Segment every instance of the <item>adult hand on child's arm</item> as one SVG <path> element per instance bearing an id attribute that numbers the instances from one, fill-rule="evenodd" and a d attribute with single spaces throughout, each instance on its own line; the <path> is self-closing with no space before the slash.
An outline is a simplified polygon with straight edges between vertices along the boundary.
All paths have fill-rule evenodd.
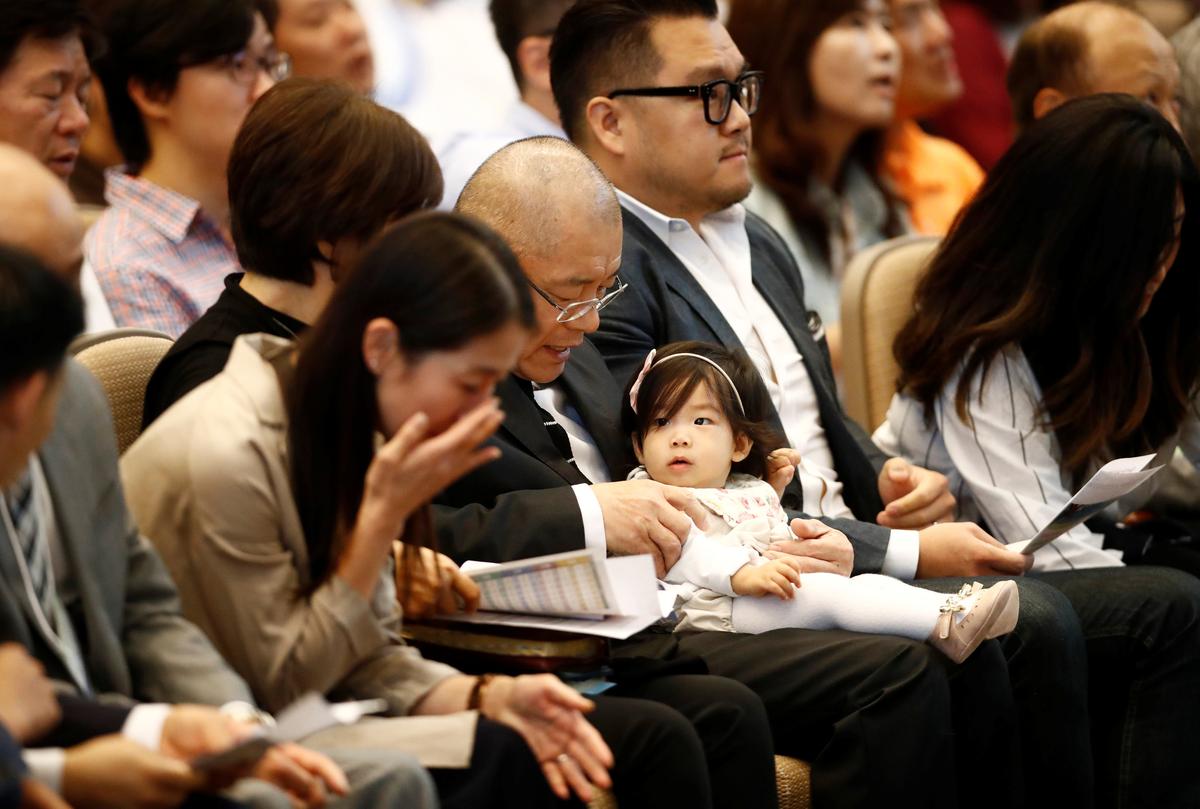
<path id="1" fill-rule="evenodd" d="M 853 569 L 854 553 L 852 544 L 843 533 L 817 520 L 807 519 L 792 519 L 790 528 L 797 539 L 771 543 L 765 556 L 770 559 L 777 559 L 789 556 L 797 558 L 801 567 L 801 572 L 827 572 L 849 577 Z"/>
<path id="2" fill-rule="evenodd" d="M 776 450 L 767 457 L 767 481 L 775 490 L 778 496 L 782 497 L 785 489 L 794 477 L 801 460 L 801 454 L 795 449 L 784 447 Z"/>
<path id="3" fill-rule="evenodd" d="M 654 561 L 657 576 L 661 579 L 678 560 L 693 523 L 703 530 L 707 523 L 707 514 L 690 489 L 665 485 L 649 480 L 634 480 L 592 485 L 591 489 L 601 507 L 608 552 L 613 555 L 650 554 Z"/>
<path id="4" fill-rule="evenodd" d="M 761 565 L 745 565 L 731 576 L 730 583 L 734 593 L 740 596 L 775 596 L 783 600 L 794 599 L 795 589 L 801 586 L 801 566 L 797 557 L 781 556 Z"/>

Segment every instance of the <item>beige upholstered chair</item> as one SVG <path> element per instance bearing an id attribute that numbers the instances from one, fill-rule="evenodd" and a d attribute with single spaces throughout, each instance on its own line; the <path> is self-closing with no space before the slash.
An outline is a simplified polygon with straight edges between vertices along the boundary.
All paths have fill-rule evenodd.
<path id="1" fill-rule="evenodd" d="M 779 809 L 811 809 L 811 770 L 808 764 L 796 759 L 777 755 L 775 758 Z M 604 792 L 589 804 L 589 809 L 619 809 L 611 793 Z"/>
<path id="2" fill-rule="evenodd" d="M 167 335 L 151 330 L 124 328 L 83 336 L 71 346 L 71 354 L 98 379 L 107 397 L 112 413 L 119 451 L 123 453 L 140 434 L 145 390 L 153 370 L 172 345 L 172 339 Z"/>
<path id="3" fill-rule="evenodd" d="M 870 432 L 883 422 L 895 387 L 898 369 L 891 350 L 894 338 L 912 312 L 912 298 L 917 283 L 939 242 L 939 238 L 926 236 L 907 236 L 886 241 L 856 255 L 849 265 L 842 283 L 841 302 L 843 404 L 849 416 Z"/>

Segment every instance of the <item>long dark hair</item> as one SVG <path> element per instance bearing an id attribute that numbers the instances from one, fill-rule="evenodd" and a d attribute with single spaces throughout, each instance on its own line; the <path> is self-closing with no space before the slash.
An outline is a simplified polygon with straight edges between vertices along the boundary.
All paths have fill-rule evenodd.
<path id="1" fill-rule="evenodd" d="M 535 317 L 519 263 L 505 243 L 482 224 L 454 213 L 417 213 L 380 236 L 350 275 L 338 285 L 322 317 L 302 339 L 294 372 L 285 386 L 292 487 L 310 557 L 310 587 L 314 589 L 331 575 L 354 525 L 364 490 L 364 478 L 373 457 L 378 420 L 375 379 L 362 357 L 362 336 L 369 321 L 383 316 L 397 326 L 401 348 L 410 361 L 432 351 L 452 350 L 515 321 L 531 329 Z M 427 509 L 411 517 L 404 535 L 406 546 L 431 545 L 433 538 Z"/>
<path id="2" fill-rule="evenodd" d="M 767 455 L 787 442 L 770 426 L 770 398 L 749 356 L 741 349 L 730 350 L 716 344 L 694 341 L 670 343 L 657 351 L 651 370 L 647 373 L 638 391 L 636 413 L 631 405 L 629 394 L 638 375 L 634 375 L 627 383 L 622 401 L 622 422 L 624 430 L 640 445 L 657 418 L 670 418 L 683 407 L 698 385 L 705 385 L 727 419 L 735 437 L 744 436 L 753 442 L 748 457 L 732 464 L 732 471 L 764 479 L 767 472 Z M 729 375 L 729 382 L 711 364 L 692 357 L 684 357 L 658 365 L 662 359 L 681 353 L 695 354 L 713 360 Z M 730 386 L 730 380 L 736 387 L 736 393 Z"/>
<path id="3" fill-rule="evenodd" d="M 1195 324 L 1195 308 L 1200 298 L 1200 273 L 1196 270 L 1194 232 L 1200 211 L 1196 169 L 1180 136 L 1158 112 L 1128 96 L 1105 94 L 1074 100 L 1033 125 L 999 162 L 945 240 L 916 291 L 914 312 L 894 343 L 901 372 L 898 385 L 922 403 L 929 420 L 936 400 L 953 375 L 962 370 L 954 402 L 964 420 L 971 379 L 984 374 L 1003 347 L 1018 343 L 1031 365 L 1042 391 L 1039 416 L 1059 440 L 1064 468 L 1077 480 L 1091 463 L 1111 453 L 1123 455 L 1152 451 L 1179 429 L 1200 371 L 1200 333 Z M 1173 244 L 1178 193 L 1186 205 L 1179 254 L 1145 316 L 1138 320 L 1146 289 Z"/>
<path id="4" fill-rule="evenodd" d="M 831 223 L 810 198 L 810 180 L 828 158 L 810 132 L 817 104 L 809 69 L 813 49 L 820 36 L 846 14 L 861 9 L 863 0 L 732 0 L 727 29 L 751 66 L 766 72 L 759 109 L 753 120 L 755 168 L 760 180 L 780 197 L 798 232 L 806 234 L 818 246 L 828 265 L 832 228 L 843 228 L 841 221 Z M 864 168 L 886 199 L 888 214 L 884 229 L 887 236 L 898 236 L 902 231 L 896 197 L 882 177 L 881 165 L 884 140 L 883 129 L 869 129 L 859 136 L 845 157 L 837 183 L 843 182 L 845 168 L 854 162 Z"/>

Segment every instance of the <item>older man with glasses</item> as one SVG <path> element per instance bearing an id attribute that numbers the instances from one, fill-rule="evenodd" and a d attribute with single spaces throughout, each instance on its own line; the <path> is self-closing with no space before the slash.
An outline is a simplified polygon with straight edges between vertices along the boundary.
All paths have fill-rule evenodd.
<path id="1" fill-rule="evenodd" d="M 514 373 L 495 388 L 507 416 L 493 439 L 502 457 L 477 469 L 439 497 L 434 512 L 441 550 L 455 558 L 500 561 L 588 547 L 612 555 L 650 553 L 661 574 L 676 561 L 693 522 L 707 524 L 690 491 L 645 480 L 623 480 L 633 461 L 630 438 L 620 426 L 621 390 L 589 338 L 609 312 L 641 298 L 635 285 L 617 279 L 622 265 L 622 215 L 616 193 L 597 167 L 573 145 L 555 138 L 534 138 L 512 144 L 494 155 L 471 177 L 457 208 L 491 225 L 511 244 L 525 271 L 538 322 Z M 900 639 L 851 633 L 784 630 L 758 635 L 648 631 L 613 647 L 617 660 L 657 661 L 670 673 L 707 669 L 709 691 L 673 688 L 670 676 L 639 683 L 634 696 L 665 702 L 691 719 L 705 746 L 715 807 L 748 807 L 775 802 L 773 779 L 751 766 L 761 751 L 738 747 L 744 725 L 765 708 L 771 725 L 760 741 L 777 752 L 813 759 L 813 795 L 831 806 L 875 806 L 881 796 L 903 794 L 909 805 L 957 807 L 950 786 L 951 694 L 944 666 L 921 645 Z M 967 698 L 980 706 L 972 745 L 1003 767 L 1000 743 L 1009 732 L 1007 688 L 997 650 L 989 648 L 969 660 L 963 677 L 979 689 Z M 723 728 L 721 716 L 740 703 L 741 723 Z M 997 788 L 983 804 L 1003 805 Z M 710 114 L 730 114 L 717 105 Z"/>

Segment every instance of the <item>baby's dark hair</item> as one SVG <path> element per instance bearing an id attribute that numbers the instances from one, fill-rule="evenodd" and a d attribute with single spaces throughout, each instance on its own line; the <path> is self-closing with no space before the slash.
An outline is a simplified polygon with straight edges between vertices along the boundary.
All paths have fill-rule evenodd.
<path id="1" fill-rule="evenodd" d="M 704 383 L 730 423 L 734 436 L 745 436 L 753 443 L 747 458 L 733 464 L 732 471 L 760 478 L 766 477 L 768 454 L 785 444 L 784 438 L 769 424 L 769 395 L 754 365 L 742 349 L 729 350 L 719 345 L 697 341 L 673 342 L 659 350 L 637 393 L 636 412 L 630 402 L 630 392 L 638 376 L 634 375 L 625 386 L 622 409 L 622 426 L 639 447 L 657 418 L 669 418 L 680 410 L 699 384 Z M 694 357 L 684 357 L 663 363 L 664 358 L 681 353 L 696 354 L 710 359 L 722 368 L 736 387 L 736 393 L 722 374 L 710 364 Z M 744 410 L 738 403 L 739 394 Z"/>

